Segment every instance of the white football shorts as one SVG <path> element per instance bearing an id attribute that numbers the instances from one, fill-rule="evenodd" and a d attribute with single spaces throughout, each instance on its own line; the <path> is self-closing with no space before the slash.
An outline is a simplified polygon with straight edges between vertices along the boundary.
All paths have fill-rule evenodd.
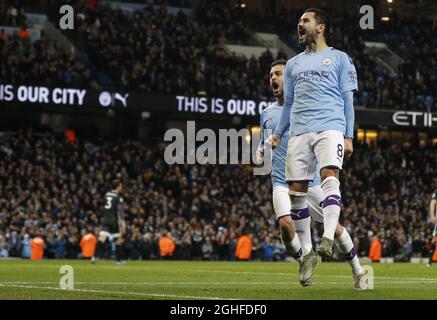
<path id="1" fill-rule="evenodd" d="M 334 167 L 341 170 L 342 168 L 344 153 L 344 137 L 341 132 L 334 130 L 327 130 L 329 131 L 305 133 L 300 135 L 290 137 L 288 142 L 286 162 L 285 178 L 287 182 L 298 181 L 308 181 L 313 180 L 315 176 L 317 162 L 319 165 L 320 169 L 327 167 Z"/>

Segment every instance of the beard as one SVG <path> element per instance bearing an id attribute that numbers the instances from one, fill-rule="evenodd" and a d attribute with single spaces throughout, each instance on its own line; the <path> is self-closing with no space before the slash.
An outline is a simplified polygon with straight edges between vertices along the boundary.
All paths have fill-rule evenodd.
<path id="1" fill-rule="evenodd" d="M 302 31 L 298 31 L 298 40 L 299 44 L 306 46 L 311 44 L 315 42 L 316 35 L 314 31 L 309 30 L 302 28 Z"/>

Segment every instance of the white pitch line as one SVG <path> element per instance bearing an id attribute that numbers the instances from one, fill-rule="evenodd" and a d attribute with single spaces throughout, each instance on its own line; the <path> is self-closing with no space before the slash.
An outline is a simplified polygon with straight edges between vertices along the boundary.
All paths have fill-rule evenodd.
<path id="1" fill-rule="evenodd" d="M 161 285 L 182 286 L 212 285 L 218 286 L 221 285 L 236 285 L 240 286 L 247 285 L 287 285 L 285 286 L 294 285 L 301 285 L 298 283 L 288 283 L 280 282 L 276 283 L 268 282 L 249 282 L 239 282 L 233 283 L 225 282 L 227 283 L 219 282 L 221 283 L 213 282 L 185 282 L 181 283 L 171 282 L 172 283 L 164 282 L 145 282 L 141 283 L 115 282 L 76 282 L 75 280 L 74 285 L 113 285 L 128 286 L 132 285 L 145 286 Z M 58 282 L 1 282 L 0 286 L 14 285 L 43 284 L 58 284 Z M 342 284 L 340 283 L 351 284 L 346 282 L 331 282 L 331 284 Z M 325 284 L 330 282 L 322 282 Z"/>
<path id="2" fill-rule="evenodd" d="M 65 290 L 55 287 L 43 287 L 39 286 L 19 285 L 0 284 L 0 287 L 9 287 L 29 289 L 45 289 L 57 291 L 72 292 L 96 293 L 111 294 L 128 295 L 135 296 L 158 297 L 162 297 L 160 298 L 166 297 L 184 299 L 189 299 L 212 300 L 239 300 L 241 299 L 231 298 L 216 297 L 192 296 L 183 295 L 163 294 L 141 293 L 134 292 L 116 291 L 99 290 L 83 289 L 79 289 Z"/>
<path id="3" fill-rule="evenodd" d="M 296 276 L 298 275 L 294 273 L 289 273 L 267 272 L 257 272 L 235 271 L 213 270 L 203 270 L 200 269 L 196 270 L 190 270 L 195 272 L 214 273 L 221 273 L 242 274 L 263 275 L 267 275 Z M 400 280 L 422 281 L 426 281 L 437 282 L 437 278 L 414 278 L 392 277 L 376 277 L 376 276 L 373 278 L 377 279 Z M 351 275 L 317 275 L 317 274 L 313 276 L 316 277 L 323 277 L 346 278 L 350 278 L 353 276 Z"/>
<path id="4" fill-rule="evenodd" d="M 193 269 L 186 269 L 182 272 L 187 272 L 214 273 L 237 274 L 260 275 L 265 275 L 292 276 L 296 276 L 299 274 L 293 273 L 267 272 L 260 272 L 238 271 L 215 270 Z M 437 278 L 411 278 L 395 277 L 391 277 L 375 276 L 374 279 L 377 280 L 381 279 L 397 281 L 414 281 L 412 283 L 416 281 L 422 281 L 429 282 L 437 284 Z M 318 278 L 328 277 L 337 278 L 352 279 L 352 275 L 317 275 L 317 274 L 313 277 Z M 44 282 L 15 282 L 18 283 L 39 283 L 43 284 Z M 134 285 L 136 283 L 125 283 Z M 263 283 L 255 283 L 258 284 L 265 284 Z M 107 284 L 106 282 L 100 284 Z M 51 281 L 46 283 L 52 283 Z M 144 283 L 145 285 L 150 283 Z M 241 284 L 247 284 L 246 282 Z M 377 281 L 381 284 L 382 282 Z M 124 283 L 118 283 L 121 284 L 126 284 Z M 99 284 L 98 282 L 94 284 Z M 208 282 L 204 284 L 209 284 Z M 400 282 L 398 283 L 404 283 Z"/>
<path id="5" fill-rule="evenodd" d="M 174 286 L 181 285 L 246 285 L 287 285 L 285 286 L 294 285 L 301 285 L 296 282 L 229 282 L 137 282 L 133 283 L 127 282 L 74 282 L 75 285 L 142 285 L 170 285 Z M 55 281 L 37 282 L 6 281 L 8 282 L 0 282 L 0 286 L 16 285 L 39 284 L 55 284 L 59 283 Z M 416 284 L 433 285 L 437 283 L 431 282 L 426 283 L 422 281 L 378 281 L 377 284 Z M 313 284 L 343 284 L 350 285 L 351 281 L 317 281 Z"/>
<path id="6" fill-rule="evenodd" d="M 76 282 L 75 280 L 74 284 L 77 285 L 121 285 L 125 286 L 134 285 L 144 286 L 149 285 L 168 285 L 175 286 L 182 285 L 180 286 L 210 285 L 266 285 L 301 285 L 298 283 L 290 282 L 292 283 L 280 282 L 276 283 L 270 282 L 224 282 L 183 282 L 179 283 L 175 282 L 139 282 L 135 283 L 123 282 Z M 50 282 L 0 282 L 0 286 L 3 285 L 17 285 L 40 284 L 59 284 L 55 281 Z M 348 282 L 319 282 L 325 284 L 351 284 Z"/>
<path id="7" fill-rule="evenodd" d="M 293 273 L 267 272 L 230 271 L 218 270 L 191 269 L 190 269 L 182 269 L 178 270 L 172 270 L 172 272 L 193 272 L 216 273 L 244 274 L 261 275 L 296 276 L 299 274 Z M 375 279 L 399 280 L 424 281 L 437 282 L 437 278 L 414 278 L 392 277 L 381 277 L 375 276 Z M 313 277 L 322 277 L 345 278 L 351 278 L 353 275 L 317 275 L 317 274 Z M 135 269 L 140 269 L 141 271 L 148 270 L 153 271 L 157 271 L 157 268 L 135 266 Z M 100 268 L 111 269 L 116 269 L 121 270 L 120 266 L 109 266 L 101 265 Z M 32 264 L 33 265 L 25 265 L 21 267 L 30 267 L 34 268 L 36 266 Z M 83 266 L 78 266 L 79 269 Z M 58 266 L 54 267 L 58 269 Z"/>

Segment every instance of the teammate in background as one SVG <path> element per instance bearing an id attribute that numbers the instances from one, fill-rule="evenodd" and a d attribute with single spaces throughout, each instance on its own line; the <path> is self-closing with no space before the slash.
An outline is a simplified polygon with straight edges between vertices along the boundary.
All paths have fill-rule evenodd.
<path id="1" fill-rule="evenodd" d="M 289 130 L 287 130 L 279 144 L 273 152 L 272 167 L 273 204 L 276 216 L 281 230 L 282 240 L 288 251 L 298 262 L 300 266 L 299 275 L 299 281 L 304 287 L 311 286 L 314 268 L 318 265 L 319 260 L 312 247 L 310 224 L 310 216 L 318 223 L 324 223 L 323 212 L 320 205 L 325 197 L 320 186 L 320 176 L 317 171 L 313 181 L 309 183 L 307 203 L 307 207 L 297 210 L 291 208 L 288 185 L 285 179 L 285 168 L 287 149 L 287 142 Z M 262 111 L 260 119 L 261 135 L 260 145 L 258 149 L 256 162 L 260 164 L 263 160 L 265 147 L 264 142 L 266 130 L 274 130 L 279 120 L 284 103 L 283 87 L 284 79 L 285 60 L 276 60 L 271 65 L 269 76 L 270 86 L 277 101 Z M 338 224 L 335 231 L 335 243 L 339 252 L 350 262 L 355 282 L 355 288 L 361 290 L 367 288 L 361 281 L 365 273 L 361 266 L 351 237 L 344 227 Z"/>
<path id="2" fill-rule="evenodd" d="M 281 233 L 281 239 L 288 252 L 299 263 L 299 281 L 303 287 L 311 286 L 314 269 L 319 264 L 319 259 L 312 248 L 309 211 L 307 207 L 302 210 L 291 211 L 289 194 L 289 187 L 285 179 L 285 166 L 287 150 L 288 130 L 284 135 L 282 140 L 272 154 L 272 169 L 271 174 L 273 193 L 272 197 L 274 209 Z M 259 165 L 263 162 L 265 143 L 266 131 L 275 129 L 279 120 L 284 103 L 283 88 L 284 72 L 286 60 L 276 60 L 270 65 L 269 80 L 271 89 L 277 101 L 272 104 L 261 112 L 260 117 L 261 137 L 260 146 L 258 147 L 256 161 Z"/>
<path id="3" fill-rule="evenodd" d="M 433 261 L 433 257 L 436 249 L 437 241 L 437 220 L 436 216 L 437 212 L 437 189 L 435 189 L 432 195 L 430 205 L 429 211 L 430 213 L 431 221 L 434 225 L 434 230 L 433 230 L 431 246 L 428 264 L 426 266 L 431 267 Z"/>
<path id="4" fill-rule="evenodd" d="M 97 257 L 102 259 L 105 255 L 105 251 L 108 249 L 106 245 L 108 238 L 115 239 L 116 249 L 116 260 L 118 265 L 126 263 L 122 260 L 123 256 L 123 250 L 122 246 L 123 242 L 123 237 L 126 231 L 126 226 L 124 218 L 123 203 L 123 199 L 120 193 L 122 192 L 122 184 L 120 180 L 117 179 L 112 182 L 112 191 L 106 193 L 104 197 L 103 214 L 101 231 L 99 233 L 98 242 L 96 252 Z M 91 262 L 95 262 L 94 257 Z"/>
<path id="5" fill-rule="evenodd" d="M 353 91 L 357 90 L 357 80 L 355 67 L 351 59 L 346 53 L 327 46 L 325 38 L 329 31 L 331 23 L 329 15 L 322 10 L 312 8 L 305 11 L 299 21 L 298 26 L 299 43 L 306 46 L 306 50 L 288 61 L 285 68 L 284 83 L 284 104 L 279 122 L 273 134 L 266 142 L 276 148 L 289 127 L 290 135 L 288 143 L 286 165 L 286 181 L 290 183 L 290 191 L 291 205 L 293 212 L 308 210 L 307 202 L 308 182 L 314 180 L 318 163 L 322 181 L 321 187 L 324 195 L 323 204 L 324 231 L 318 252 L 321 257 L 326 259 L 331 257 L 335 233 L 340 215 L 341 199 L 339 176 L 344 156 L 349 157 L 354 149 L 352 144 L 354 124 Z"/>

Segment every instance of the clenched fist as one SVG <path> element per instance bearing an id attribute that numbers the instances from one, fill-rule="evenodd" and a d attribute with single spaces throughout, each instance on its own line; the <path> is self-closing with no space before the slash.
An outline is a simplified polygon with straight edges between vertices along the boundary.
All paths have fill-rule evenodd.
<path id="1" fill-rule="evenodd" d="M 280 141 L 280 137 L 276 135 L 272 135 L 266 140 L 266 144 L 271 146 L 273 148 L 271 149 L 275 149 L 278 146 Z"/>

